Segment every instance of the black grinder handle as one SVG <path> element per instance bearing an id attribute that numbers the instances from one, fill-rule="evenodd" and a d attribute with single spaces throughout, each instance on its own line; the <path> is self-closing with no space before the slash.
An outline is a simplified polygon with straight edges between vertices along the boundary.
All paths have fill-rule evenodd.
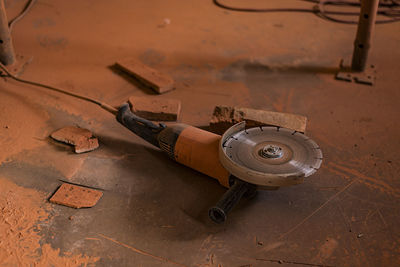
<path id="1" fill-rule="evenodd" d="M 211 220 L 217 223 L 223 223 L 227 218 L 227 214 L 238 204 L 240 200 L 244 195 L 251 196 L 255 194 L 256 190 L 256 186 L 238 179 L 234 179 L 234 183 L 224 195 L 220 199 L 215 206 L 209 209 L 209 216 Z"/>
<path id="2" fill-rule="evenodd" d="M 159 147 L 159 143 L 157 137 L 162 130 L 167 127 L 163 124 L 155 125 L 154 123 L 138 116 L 131 112 L 129 104 L 125 102 L 118 110 L 117 117 L 117 121 L 134 133 L 148 142 L 152 144 L 157 147 Z"/>

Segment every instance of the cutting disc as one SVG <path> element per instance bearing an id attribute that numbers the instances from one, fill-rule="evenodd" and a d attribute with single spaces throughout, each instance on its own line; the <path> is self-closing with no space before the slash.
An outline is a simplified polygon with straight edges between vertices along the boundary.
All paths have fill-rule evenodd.
<path id="1" fill-rule="evenodd" d="M 318 145 L 308 137 L 299 132 L 283 128 L 265 126 L 246 129 L 244 121 L 233 126 L 225 132 L 220 143 L 220 159 L 223 166 L 233 175 L 243 180 L 256 185 L 273 187 L 286 186 L 296 184 L 303 182 L 304 178 L 316 172 L 322 164 L 322 153 Z"/>

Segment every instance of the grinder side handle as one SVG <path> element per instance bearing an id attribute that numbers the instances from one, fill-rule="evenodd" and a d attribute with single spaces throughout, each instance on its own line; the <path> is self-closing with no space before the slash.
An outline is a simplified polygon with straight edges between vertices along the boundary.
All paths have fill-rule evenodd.
<path id="1" fill-rule="evenodd" d="M 209 209 L 209 216 L 211 220 L 217 223 L 222 223 L 227 219 L 227 215 L 239 202 L 243 196 L 247 197 L 251 197 L 255 195 L 257 187 L 254 185 L 246 182 L 235 178 L 232 186 L 225 193 L 217 203 L 215 206 Z"/>

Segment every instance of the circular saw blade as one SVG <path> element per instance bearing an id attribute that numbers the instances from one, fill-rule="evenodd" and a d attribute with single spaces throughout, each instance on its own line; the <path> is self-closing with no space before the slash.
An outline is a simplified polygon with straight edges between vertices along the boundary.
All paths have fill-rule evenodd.
<path id="1" fill-rule="evenodd" d="M 245 129 L 245 123 L 243 122 L 232 126 L 222 137 L 220 147 L 220 159 L 223 166 L 233 175 L 245 181 L 262 186 L 283 186 L 301 183 L 307 177 L 316 172 L 321 165 L 322 161 L 322 153 L 318 145 L 312 140 L 300 132 L 278 127 L 267 127 L 267 126 Z"/>

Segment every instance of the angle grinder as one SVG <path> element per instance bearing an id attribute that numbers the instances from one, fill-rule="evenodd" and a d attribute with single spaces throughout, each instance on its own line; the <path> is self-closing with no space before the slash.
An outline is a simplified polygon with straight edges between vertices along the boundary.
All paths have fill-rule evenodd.
<path id="1" fill-rule="evenodd" d="M 240 200 L 244 196 L 253 196 L 257 189 L 276 189 L 282 186 L 288 186 L 302 183 L 304 179 L 317 171 L 322 164 L 322 153 L 318 145 L 312 140 L 300 132 L 278 127 L 263 126 L 246 129 L 245 122 L 240 122 L 227 130 L 222 136 L 182 123 L 177 123 L 167 126 L 163 124 L 157 125 L 132 113 L 130 107 L 127 103 L 118 108 L 117 120 L 123 125 L 134 133 L 163 151 L 172 159 L 182 164 L 218 180 L 222 186 L 229 188 L 216 205 L 209 210 L 209 217 L 215 222 L 220 223 L 225 221 L 228 213 Z"/>
<path id="2" fill-rule="evenodd" d="M 162 150 L 173 160 L 218 180 L 220 184 L 229 189 L 215 205 L 209 209 L 209 216 L 215 223 L 221 223 L 225 221 L 228 213 L 240 200 L 244 196 L 254 196 L 257 189 L 276 189 L 282 186 L 288 186 L 302 183 L 304 179 L 317 171 L 322 164 L 322 152 L 317 144 L 302 133 L 279 127 L 263 126 L 251 128 L 246 128 L 245 122 L 238 123 L 227 130 L 222 136 L 182 123 L 177 123 L 167 126 L 161 123 L 157 125 L 132 113 L 128 102 L 117 108 L 98 100 L 55 87 L 19 78 L 11 74 L 0 62 L 0 68 L 11 78 L 17 81 L 51 90 L 94 103 L 116 116 L 118 122 L 143 139 Z"/>

